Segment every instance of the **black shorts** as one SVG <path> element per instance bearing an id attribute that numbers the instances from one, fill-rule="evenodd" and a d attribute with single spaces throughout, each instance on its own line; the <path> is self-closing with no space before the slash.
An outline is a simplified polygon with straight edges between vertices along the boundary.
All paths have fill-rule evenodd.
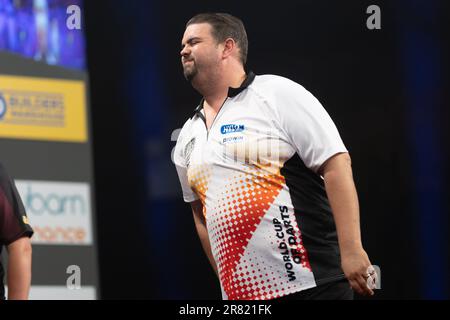
<path id="1" fill-rule="evenodd" d="M 340 279 L 342 280 L 335 281 L 328 283 L 309 289 L 288 295 L 275 300 L 281 301 L 296 300 L 354 300 L 354 294 L 347 279 Z"/>

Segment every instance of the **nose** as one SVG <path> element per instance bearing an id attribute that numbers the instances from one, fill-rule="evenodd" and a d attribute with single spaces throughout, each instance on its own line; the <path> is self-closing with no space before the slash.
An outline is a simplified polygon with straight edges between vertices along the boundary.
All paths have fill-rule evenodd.
<path id="1" fill-rule="evenodd" d="M 180 50 L 180 55 L 181 57 L 185 57 L 188 56 L 190 51 L 189 50 L 187 44 L 186 47 L 185 45 L 181 51 Z"/>

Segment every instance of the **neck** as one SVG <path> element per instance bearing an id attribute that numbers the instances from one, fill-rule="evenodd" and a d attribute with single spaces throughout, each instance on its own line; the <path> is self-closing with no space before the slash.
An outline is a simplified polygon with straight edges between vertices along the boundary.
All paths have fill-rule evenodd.
<path id="1" fill-rule="evenodd" d="M 236 88 L 240 87 L 246 77 L 246 74 L 242 66 L 239 66 L 239 68 L 230 68 L 227 70 L 222 70 L 214 74 L 214 72 L 208 79 L 204 79 L 204 81 L 193 81 L 192 84 L 197 91 L 202 94 L 207 104 L 217 111 L 220 107 L 228 94 L 229 87 Z"/>

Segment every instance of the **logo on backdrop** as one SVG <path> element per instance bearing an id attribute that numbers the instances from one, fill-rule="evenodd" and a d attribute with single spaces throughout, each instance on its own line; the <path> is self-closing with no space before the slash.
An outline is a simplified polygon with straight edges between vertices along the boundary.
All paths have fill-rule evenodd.
<path id="1" fill-rule="evenodd" d="M 15 124 L 44 126 L 55 127 L 63 127 L 65 124 L 66 113 L 63 95 L 58 93 L 42 92 L 7 90 L 2 91 L 6 97 L 7 95 L 8 107 L 8 117 L 5 116 L 7 110 L 6 105 L 6 101 L 2 94 L 0 101 L 0 119 L 5 123 Z"/>
<path id="2" fill-rule="evenodd" d="M 2 93 L 0 93 L 0 121 L 1 121 L 5 114 L 7 110 L 6 102 L 4 98 L 3 97 Z"/>
<path id="3" fill-rule="evenodd" d="M 85 183 L 58 182 L 38 181 L 27 181 L 17 180 L 15 183 L 23 201 L 29 220 L 31 226 L 35 232 L 32 238 L 32 243 L 37 244 L 66 245 L 92 245 L 92 238 L 90 188 L 89 184 Z"/>
<path id="4" fill-rule="evenodd" d="M 0 137 L 8 138 L 75 142 L 87 142 L 87 127 L 85 95 L 85 85 L 83 81 L 38 78 L 0 75 Z"/>

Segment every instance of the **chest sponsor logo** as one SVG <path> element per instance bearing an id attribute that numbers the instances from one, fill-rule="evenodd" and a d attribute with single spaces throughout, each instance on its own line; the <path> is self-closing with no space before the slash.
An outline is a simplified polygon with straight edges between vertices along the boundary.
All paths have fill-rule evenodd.
<path id="1" fill-rule="evenodd" d="M 225 134 L 241 132 L 245 130 L 245 126 L 244 125 L 230 124 L 226 124 L 228 125 L 223 125 L 221 128 L 221 134 Z"/>
<path id="2" fill-rule="evenodd" d="M 231 137 L 223 138 L 222 141 L 223 144 L 232 143 L 240 142 L 244 140 L 244 137 L 242 136 L 234 136 L 236 137 Z"/>

